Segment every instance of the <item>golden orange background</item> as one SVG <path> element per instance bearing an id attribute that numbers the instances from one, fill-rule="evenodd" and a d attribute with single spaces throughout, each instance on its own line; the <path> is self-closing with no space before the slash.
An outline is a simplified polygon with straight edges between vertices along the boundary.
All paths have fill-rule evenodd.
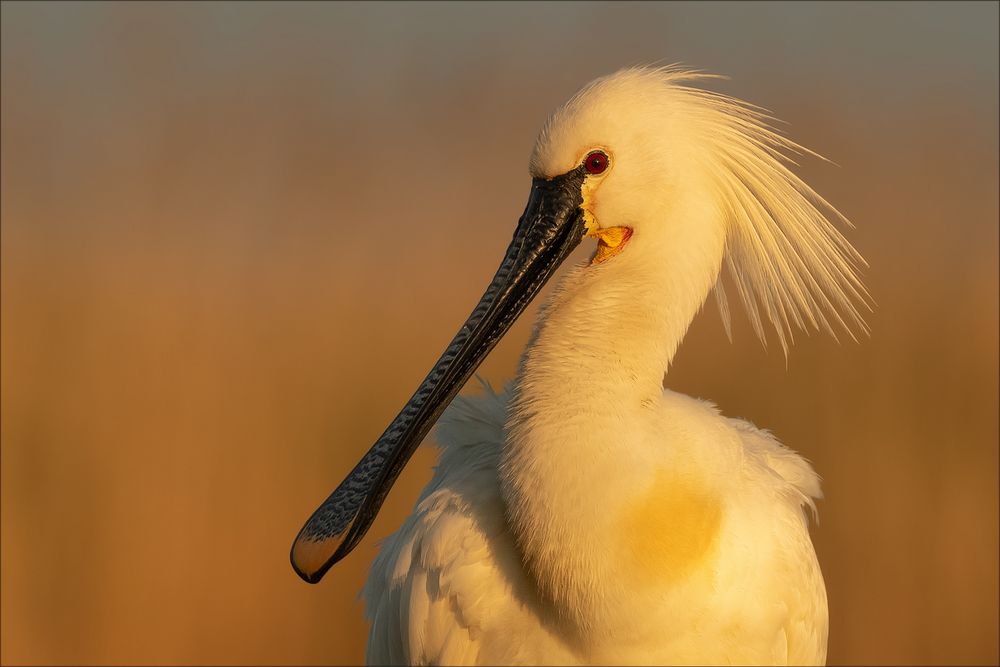
<path id="1" fill-rule="evenodd" d="M 357 592 L 378 543 L 411 507 L 435 457 L 429 446 L 417 453 L 361 547 L 314 588 L 298 580 L 286 560 L 290 542 L 315 505 L 337 484 L 407 399 L 490 279 L 528 194 L 527 156 L 543 117 L 589 79 L 632 63 L 678 61 L 733 77 L 712 87 L 772 109 L 792 137 L 836 162 L 806 161 L 799 173 L 857 223 L 849 236 L 871 263 L 865 277 L 877 303 L 867 341 L 838 344 L 824 336 L 800 336 L 787 364 L 776 346 L 762 350 L 740 318 L 728 343 L 712 303 L 696 321 L 667 380 L 672 388 L 716 401 L 726 414 L 749 418 L 813 460 L 827 492 L 814 533 L 831 598 L 831 663 L 996 663 L 998 659 L 998 4 L 770 4 L 116 4 L 3 3 L 2 11 L 2 635 L 3 663 L 308 664 L 361 662 L 366 628 Z M 496 385 L 510 377 L 528 334 L 533 307 L 479 372 Z"/>

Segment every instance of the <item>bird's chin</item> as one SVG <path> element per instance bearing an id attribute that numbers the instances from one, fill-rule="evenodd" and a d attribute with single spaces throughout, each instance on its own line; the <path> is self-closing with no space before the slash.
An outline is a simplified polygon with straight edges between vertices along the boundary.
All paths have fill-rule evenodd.
<path id="1" fill-rule="evenodd" d="M 632 228 L 623 226 L 621 227 L 601 228 L 588 233 L 587 235 L 598 239 L 598 244 L 596 252 L 591 261 L 591 265 L 600 264 L 612 258 L 622 252 L 630 240 L 633 232 Z"/>

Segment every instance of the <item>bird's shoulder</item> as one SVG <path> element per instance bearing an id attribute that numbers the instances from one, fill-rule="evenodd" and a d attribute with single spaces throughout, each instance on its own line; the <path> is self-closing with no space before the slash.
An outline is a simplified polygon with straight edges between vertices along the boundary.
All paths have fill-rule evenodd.
<path id="1" fill-rule="evenodd" d="M 815 500 L 822 498 L 820 478 L 806 459 L 782 443 L 770 431 L 758 427 L 748 420 L 724 416 L 716 405 L 710 401 L 692 397 L 664 388 L 663 395 L 664 417 L 669 423 L 670 437 L 692 440 L 696 456 L 713 463 L 717 470 L 742 473 L 739 477 L 770 489 L 783 489 L 796 503 L 809 507 L 815 513 Z"/>
<path id="2" fill-rule="evenodd" d="M 743 450 L 745 465 L 776 477 L 787 485 L 787 490 L 800 505 L 809 507 L 815 516 L 816 512 L 815 501 L 823 497 L 820 478 L 811 465 L 803 456 L 783 444 L 768 430 L 759 428 L 747 420 L 736 418 L 726 418 L 729 424 L 739 436 Z"/>
<path id="3" fill-rule="evenodd" d="M 744 451 L 745 465 L 763 486 L 768 478 L 779 483 L 776 488 L 773 482 L 769 487 L 780 489 L 788 504 L 798 506 L 803 516 L 798 520 L 792 520 L 781 533 L 783 537 L 780 562 L 774 564 L 776 577 L 784 582 L 784 596 L 779 603 L 781 626 L 775 638 L 778 655 L 784 655 L 788 664 L 825 664 L 828 624 L 827 598 L 823 578 L 805 523 L 805 507 L 809 508 L 814 519 L 817 515 L 815 501 L 821 498 L 820 478 L 807 460 L 783 444 L 770 432 L 741 419 L 728 419 L 740 437 Z"/>

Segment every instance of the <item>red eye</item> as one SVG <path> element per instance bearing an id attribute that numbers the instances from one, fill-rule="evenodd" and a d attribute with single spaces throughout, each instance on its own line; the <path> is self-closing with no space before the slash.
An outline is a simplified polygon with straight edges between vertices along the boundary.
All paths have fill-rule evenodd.
<path id="1" fill-rule="evenodd" d="M 590 174 L 601 174 L 607 169 L 609 162 L 608 156 L 601 151 L 593 151 L 587 155 L 584 161 L 585 170 Z"/>

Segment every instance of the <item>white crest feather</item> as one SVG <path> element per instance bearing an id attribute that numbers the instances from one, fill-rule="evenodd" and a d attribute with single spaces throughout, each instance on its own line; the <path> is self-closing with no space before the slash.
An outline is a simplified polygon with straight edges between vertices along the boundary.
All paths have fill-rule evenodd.
<path id="1" fill-rule="evenodd" d="M 700 138 L 715 149 L 710 152 L 715 180 L 723 200 L 729 228 L 725 263 L 757 336 L 766 345 L 765 318 L 774 327 L 784 352 L 793 340 L 793 327 L 823 329 L 835 337 L 837 327 L 855 339 L 855 332 L 869 332 L 858 306 L 870 309 L 870 296 L 857 274 L 865 260 L 837 229 L 830 219 L 852 226 L 842 214 L 787 167 L 796 164 L 789 153 L 821 157 L 778 133 L 767 121 L 775 120 L 762 109 L 722 94 L 685 86 L 684 82 L 718 77 L 671 66 L 663 68 L 638 70 L 647 75 L 656 75 L 672 88 L 704 133 Z M 715 292 L 727 333 L 730 329 L 729 310 L 720 276 Z"/>

